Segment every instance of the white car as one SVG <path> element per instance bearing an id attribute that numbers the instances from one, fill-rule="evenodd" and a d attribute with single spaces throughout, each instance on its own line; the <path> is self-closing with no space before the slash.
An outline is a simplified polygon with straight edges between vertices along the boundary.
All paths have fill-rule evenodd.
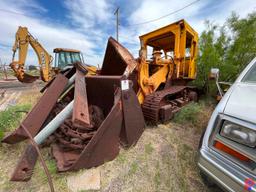
<path id="1" fill-rule="evenodd" d="M 215 109 L 211 117 L 201 142 L 200 147 L 198 163 L 199 168 L 206 181 L 212 181 L 220 186 L 224 190 L 237 192 L 242 191 L 249 191 L 256 192 L 256 58 L 254 58 L 243 71 L 221 100 Z"/>

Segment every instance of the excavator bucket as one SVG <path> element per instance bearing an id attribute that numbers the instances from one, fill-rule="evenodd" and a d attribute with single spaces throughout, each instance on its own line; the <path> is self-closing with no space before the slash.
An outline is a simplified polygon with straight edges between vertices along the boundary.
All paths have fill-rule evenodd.
<path id="1" fill-rule="evenodd" d="M 31 83 L 37 80 L 38 78 L 39 80 L 39 76 L 33 76 L 29 74 L 25 73 L 23 74 L 23 78 L 21 79 L 17 77 L 20 82 L 25 83 Z"/>
<path id="2" fill-rule="evenodd" d="M 19 62 L 13 61 L 15 62 L 10 63 L 10 67 L 13 69 L 15 75 L 20 82 L 25 83 L 31 83 L 37 80 L 38 78 L 39 80 L 39 76 L 33 76 L 29 74 L 25 73 L 23 67 L 19 66 Z"/>

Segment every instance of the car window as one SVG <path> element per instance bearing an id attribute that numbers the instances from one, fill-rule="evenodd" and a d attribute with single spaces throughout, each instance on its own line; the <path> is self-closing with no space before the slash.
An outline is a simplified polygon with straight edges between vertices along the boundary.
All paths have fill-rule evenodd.
<path id="1" fill-rule="evenodd" d="M 249 70 L 244 77 L 243 76 L 242 82 L 255 83 L 256 83 L 256 63 L 254 63 L 252 67 L 251 66 L 251 70 L 250 68 Z"/>

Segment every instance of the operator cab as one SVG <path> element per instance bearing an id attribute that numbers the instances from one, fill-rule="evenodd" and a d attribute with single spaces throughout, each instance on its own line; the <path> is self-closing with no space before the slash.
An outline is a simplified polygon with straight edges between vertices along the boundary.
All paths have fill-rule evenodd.
<path id="1" fill-rule="evenodd" d="M 71 67 L 74 62 L 79 62 L 84 63 L 83 57 L 80 51 L 78 50 L 72 49 L 56 48 L 52 51 L 55 53 L 55 60 L 54 67 L 55 71 L 56 69 L 60 70 L 64 70 Z"/>
<path id="2" fill-rule="evenodd" d="M 140 36 L 141 47 L 140 52 L 140 56 L 144 58 L 147 64 L 149 64 L 149 73 L 153 73 L 163 66 L 168 65 L 172 65 L 176 73 L 176 78 L 191 79 L 195 79 L 196 74 L 195 65 L 195 60 L 197 52 L 197 48 L 198 36 L 196 32 L 192 28 L 184 19 L 161 28 L 146 34 Z"/>

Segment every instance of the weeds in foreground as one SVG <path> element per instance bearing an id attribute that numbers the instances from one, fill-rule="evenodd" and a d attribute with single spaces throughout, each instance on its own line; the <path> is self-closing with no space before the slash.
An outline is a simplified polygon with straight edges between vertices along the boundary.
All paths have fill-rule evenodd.
<path id="1" fill-rule="evenodd" d="M 174 117 L 174 122 L 183 125 L 189 125 L 197 128 L 194 130 L 199 131 L 203 129 L 207 126 L 208 121 L 211 115 L 214 106 L 213 102 L 207 100 L 203 100 L 198 103 L 193 102 L 182 108 Z"/>
<path id="2" fill-rule="evenodd" d="M 31 106 L 30 104 L 22 104 L 24 105 L 19 105 L 13 106 L 4 111 L 0 112 L 0 139 L 2 139 L 4 135 L 5 132 L 10 130 L 16 127 L 20 121 L 29 110 L 30 110 Z"/>
<path id="3" fill-rule="evenodd" d="M 149 144 L 145 144 L 145 153 L 149 155 L 153 152 L 154 149 L 151 143 L 147 143 Z"/>

